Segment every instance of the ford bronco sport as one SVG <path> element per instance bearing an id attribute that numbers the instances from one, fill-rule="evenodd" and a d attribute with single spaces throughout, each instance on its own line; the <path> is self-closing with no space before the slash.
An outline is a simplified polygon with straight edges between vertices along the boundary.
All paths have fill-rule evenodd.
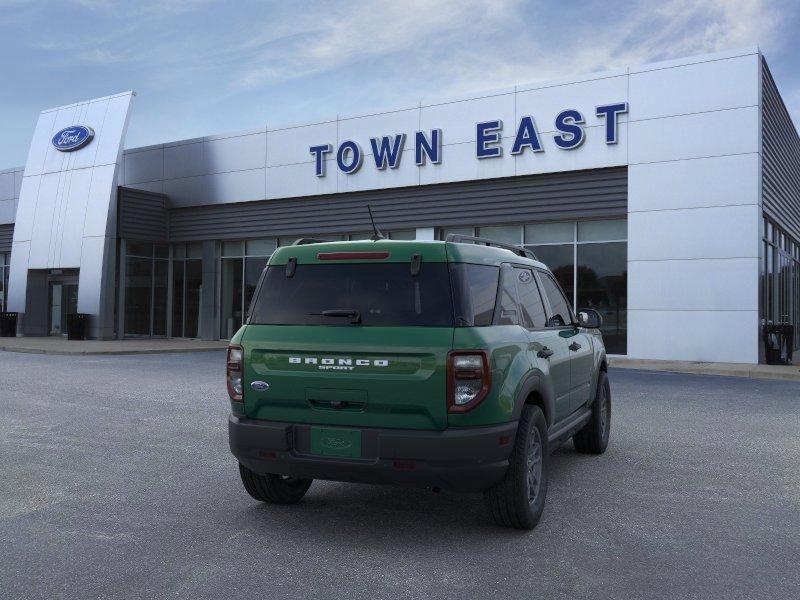
<path id="1" fill-rule="evenodd" d="M 280 248 L 271 256 L 258 284 L 246 323 L 232 338 L 227 357 L 227 387 L 230 398 L 229 441 L 246 491 L 258 501 L 293 504 L 302 498 L 314 479 L 406 485 L 483 493 L 491 515 L 499 525 L 532 529 L 542 515 L 547 489 L 550 450 L 571 438 L 578 452 L 600 454 L 607 448 L 610 425 L 610 394 L 599 314 L 588 309 L 575 315 L 552 273 L 527 250 L 478 238 L 450 235 L 446 241 L 363 241 L 318 243 L 314 240 L 298 240 L 294 245 Z"/>

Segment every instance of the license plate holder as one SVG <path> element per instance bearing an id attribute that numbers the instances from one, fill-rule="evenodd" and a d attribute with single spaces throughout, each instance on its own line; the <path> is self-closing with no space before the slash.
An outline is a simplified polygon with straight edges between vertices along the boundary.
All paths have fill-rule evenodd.
<path id="1" fill-rule="evenodd" d="M 311 453 L 316 455 L 337 457 L 344 458 L 361 458 L 361 431 L 358 429 L 349 429 L 322 427 L 311 427 Z"/>

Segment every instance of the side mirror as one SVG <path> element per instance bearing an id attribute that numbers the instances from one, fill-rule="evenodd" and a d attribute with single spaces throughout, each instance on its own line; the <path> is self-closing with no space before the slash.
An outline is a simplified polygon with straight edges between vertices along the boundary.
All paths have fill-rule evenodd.
<path id="1" fill-rule="evenodd" d="M 599 312 L 593 309 L 580 309 L 577 315 L 579 325 L 584 328 L 599 329 L 602 325 L 602 317 Z"/>

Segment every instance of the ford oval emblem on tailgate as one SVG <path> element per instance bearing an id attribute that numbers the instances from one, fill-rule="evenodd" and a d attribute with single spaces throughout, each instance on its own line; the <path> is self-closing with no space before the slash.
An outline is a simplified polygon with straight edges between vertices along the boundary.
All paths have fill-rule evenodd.
<path id="1" fill-rule="evenodd" d="M 265 391 L 269 389 L 269 384 L 263 381 L 253 381 L 251 384 L 251 389 L 255 391 Z"/>

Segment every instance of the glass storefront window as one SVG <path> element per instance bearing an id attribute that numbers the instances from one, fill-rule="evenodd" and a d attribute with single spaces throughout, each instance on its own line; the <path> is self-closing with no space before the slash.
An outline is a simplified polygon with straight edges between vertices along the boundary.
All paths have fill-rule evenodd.
<path id="1" fill-rule="evenodd" d="M 167 336 L 168 271 L 169 266 L 167 260 L 153 260 L 153 299 L 152 336 Z"/>
<path id="2" fill-rule="evenodd" d="M 511 225 L 509 226 L 491 226 L 478 228 L 478 237 L 486 238 L 495 241 L 503 243 L 518 244 L 522 244 L 522 227 L 517 225 Z"/>
<path id="3" fill-rule="evenodd" d="M 531 224 L 525 225 L 525 244 L 531 244 L 568 243 L 573 243 L 575 236 L 575 222 L 556 222 L 554 223 Z"/>
<path id="4" fill-rule="evenodd" d="M 767 218 L 764 226 L 762 280 L 762 308 L 761 319 L 763 325 L 794 325 L 793 351 L 800 351 L 800 259 L 800 244 Z M 773 339 L 768 341 L 773 349 L 778 346 L 777 340 Z"/>
<path id="5" fill-rule="evenodd" d="M 7 302 L 6 298 L 7 294 L 10 255 L 5 253 L 0 253 L 0 310 L 6 310 L 7 306 Z"/>
<path id="6" fill-rule="evenodd" d="M 278 245 L 293 244 L 297 237 L 274 239 L 275 238 L 243 241 L 223 242 L 220 273 L 220 338 L 230 339 L 243 323 L 260 276 L 270 255 L 274 252 Z"/>
<path id="7" fill-rule="evenodd" d="M 125 296 L 124 307 L 124 336 L 167 336 L 168 293 L 168 259 L 169 249 L 168 245 L 143 242 L 126 241 L 124 292 Z"/>
<path id="8" fill-rule="evenodd" d="M 125 290 L 124 335 L 150 335 L 150 320 L 152 301 L 152 275 L 153 263 L 152 259 L 132 256 L 126 256 L 125 273 Z"/>
<path id="9" fill-rule="evenodd" d="M 245 313 L 249 308 L 253 296 L 260 276 L 266 265 L 267 261 L 267 257 L 249 257 L 245 259 L 244 288 L 244 293 L 243 306 Z"/>
<path id="10" fill-rule="evenodd" d="M 606 220 L 578 222 L 578 242 L 627 240 L 627 220 L 623 219 L 621 220 Z"/>
<path id="11" fill-rule="evenodd" d="M 597 310 L 603 318 L 602 333 L 607 352 L 611 354 L 626 354 L 627 302 L 627 244 L 623 242 L 595 243 L 579 244 L 577 248 L 577 299 L 576 306 L 580 308 L 591 308 Z"/>
<path id="12" fill-rule="evenodd" d="M 243 256 L 243 241 L 226 241 L 222 243 L 222 257 L 235 256 Z"/>
<path id="13" fill-rule="evenodd" d="M 190 244 L 175 244 L 173 248 L 172 277 L 172 337 L 196 338 L 199 334 L 200 300 L 202 288 L 202 244 L 198 243 Z"/>
<path id="14" fill-rule="evenodd" d="M 475 236 L 475 228 L 471 227 L 452 227 L 448 228 L 440 228 L 440 239 L 445 240 L 449 234 L 468 236 Z"/>
<path id="15" fill-rule="evenodd" d="M 574 244 L 560 244 L 558 245 L 548 245 L 526 246 L 534 252 L 538 260 L 548 266 L 569 298 L 571 302 L 574 302 Z"/>
<path id="16" fill-rule="evenodd" d="M 272 254 L 277 247 L 277 242 L 273 239 L 268 239 L 266 240 L 248 240 L 246 243 L 246 250 L 245 254 L 249 256 L 268 256 Z"/>
<path id="17" fill-rule="evenodd" d="M 229 340 L 242 324 L 242 296 L 243 288 L 242 284 L 243 276 L 243 258 L 223 258 L 221 269 L 221 302 L 220 337 Z"/>

